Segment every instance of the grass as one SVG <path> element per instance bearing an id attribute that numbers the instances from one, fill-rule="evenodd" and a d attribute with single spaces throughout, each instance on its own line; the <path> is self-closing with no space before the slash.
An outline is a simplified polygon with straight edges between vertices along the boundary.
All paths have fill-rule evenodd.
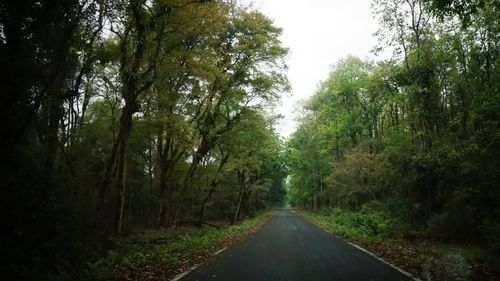
<path id="1" fill-rule="evenodd" d="M 500 280 L 500 273 L 497 269 L 500 264 L 499 258 L 486 249 L 475 245 L 449 244 L 431 240 L 406 240 L 399 232 L 403 232 L 404 226 L 398 225 L 382 212 L 367 209 L 356 212 L 346 212 L 339 209 L 333 209 L 319 214 L 303 210 L 297 210 L 297 213 L 319 227 L 347 240 L 366 248 L 386 260 L 408 271 L 423 280 L 455 280 L 459 281 L 480 280 Z"/>
<path id="2" fill-rule="evenodd" d="M 146 230 L 137 235 L 114 241 L 115 247 L 107 252 L 105 256 L 98 260 L 88 264 L 84 280 L 168 280 L 173 276 L 188 269 L 194 265 L 209 259 L 215 251 L 238 241 L 255 231 L 272 215 L 273 211 L 266 211 L 252 218 L 244 220 L 237 224 L 224 227 L 220 229 L 209 227 L 198 228 L 194 227 L 175 229 Z"/>

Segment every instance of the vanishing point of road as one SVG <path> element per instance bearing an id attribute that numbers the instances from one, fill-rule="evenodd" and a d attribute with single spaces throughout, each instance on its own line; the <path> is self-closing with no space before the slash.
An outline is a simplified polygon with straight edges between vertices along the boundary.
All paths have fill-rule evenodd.
<path id="1" fill-rule="evenodd" d="M 207 281 L 211 280 L 230 281 L 310 281 L 378 281 L 405 281 L 413 279 L 395 269 L 372 256 L 327 232 L 320 229 L 295 214 L 289 209 L 280 209 L 257 233 L 238 245 L 229 248 L 218 255 L 209 263 L 202 265 L 183 277 L 181 281 Z"/>

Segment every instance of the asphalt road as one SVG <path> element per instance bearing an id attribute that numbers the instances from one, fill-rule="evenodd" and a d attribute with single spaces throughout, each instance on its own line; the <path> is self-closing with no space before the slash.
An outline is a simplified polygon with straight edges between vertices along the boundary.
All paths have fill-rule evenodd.
<path id="1" fill-rule="evenodd" d="M 364 280 L 399 281 L 412 279 L 368 254 L 360 250 L 340 239 L 316 227 L 287 209 L 281 209 L 255 234 L 243 242 L 222 252 L 210 262 L 197 268 L 180 280 L 183 281 L 193 280 L 203 281 L 207 280 L 238 281 L 253 281 L 268 280 L 277 281 L 281 280 L 286 281 L 298 280 L 303 281 L 319 281 L 323 280 L 334 281 L 351 281 Z"/>

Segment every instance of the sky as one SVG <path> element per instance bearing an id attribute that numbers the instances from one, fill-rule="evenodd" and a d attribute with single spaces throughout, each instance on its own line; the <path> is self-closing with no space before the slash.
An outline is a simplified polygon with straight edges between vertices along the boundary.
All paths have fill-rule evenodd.
<path id="1" fill-rule="evenodd" d="M 283 97 L 281 105 L 276 110 L 284 116 L 277 128 L 282 137 L 288 137 L 295 129 L 297 125 L 295 112 L 299 109 L 300 101 L 306 99 L 314 93 L 320 81 L 326 79 L 333 63 L 349 55 L 353 55 L 363 58 L 374 58 L 370 51 L 376 44 L 376 40 L 373 36 L 377 29 L 377 23 L 371 12 L 371 0 L 246 0 L 247 3 L 253 2 L 255 7 L 274 21 L 276 26 L 283 28 L 282 42 L 285 47 L 289 48 L 290 52 L 288 59 L 288 75 L 292 88 L 291 93 Z"/>

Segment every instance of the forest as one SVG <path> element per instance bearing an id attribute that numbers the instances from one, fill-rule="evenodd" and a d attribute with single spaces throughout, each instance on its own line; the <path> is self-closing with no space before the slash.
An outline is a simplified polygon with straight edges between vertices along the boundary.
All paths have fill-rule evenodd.
<path id="1" fill-rule="evenodd" d="M 279 115 L 274 109 L 291 88 L 286 74 L 288 50 L 279 40 L 283 30 L 255 8 L 233 0 L 70 0 L 50 1 L 8 0 L 0 2 L 0 118 L 2 122 L 0 140 L 2 231 L 0 280 L 126 280 L 117 273 L 117 263 L 127 264 L 127 272 L 136 272 L 140 266 L 153 263 L 177 267 L 177 260 L 167 263 L 166 253 L 151 257 L 135 248 L 137 233 L 155 233 L 154 244 L 170 231 L 198 228 L 214 237 L 234 231 L 218 229 L 233 224 L 236 232 L 250 217 L 260 218 L 265 211 L 288 204 L 309 213 L 342 219 L 357 234 L 384 239 L 428 240 L 479 246 L 500 257 L 500 72 L 498 68 L 500 3 L 492 0 L 374 0 L 372 8 L 380 26 L 374 53 L 392 50 L 391 58 L 376 61 L 350 56 L 335 62 L 328 77 L 300 109 L 297 129 L 287 140 L 278 134 Z M 171 249 L 173 257 L 178 258 L 179 248 Z"/>
<path id="2" fill-rule="evenodd" d="M 393 50 L 392 56 L 388 60 L 376 61 L 350 56 L 335 62 L 326 80 L 322 81 L 314 95 L 304 102 L 299 119 L 299 126 L 287 142 L 287 166 L 289 170 L 289 199 L 292 204 L 331 217 L 333 227 L 348 236 L 389 238 L 422 241 L 442 241 L 462 245 L 478 245 L 500 255 L 500 71 L 498 67 L 499 43 L 499 1 L 420 1 L 376 0 L 372 7 L 379 22 L 377 36 L 379 44 L 374 51 Z"/>
<path id="3" fill-rule="evenodd" d="M 281 30 L 262 14 L 232 1 L 136 0 L 126 1 L 70 0 L 66 1 L 3 1 L 0 5 L 0 45 L 2 72 L 1 118 L 3 122 L 1 138 L 3 231 L 2 274 L 18 280 L 24 276 L 40 280 L 61 275 L 68 266 L 77 267 L 100 252 L 92 249 L 107 247 L 108 237 L 120 237 L 140 228 L 164 228 L 187 223 L 202 224 L 216 219 L 233 222 L 282 202 L 286 172 L 281 141 L 274 127 L 276 117 L 271 109 L 289 86 L 284 72 L 287 51 L 278 40 Z"/>

